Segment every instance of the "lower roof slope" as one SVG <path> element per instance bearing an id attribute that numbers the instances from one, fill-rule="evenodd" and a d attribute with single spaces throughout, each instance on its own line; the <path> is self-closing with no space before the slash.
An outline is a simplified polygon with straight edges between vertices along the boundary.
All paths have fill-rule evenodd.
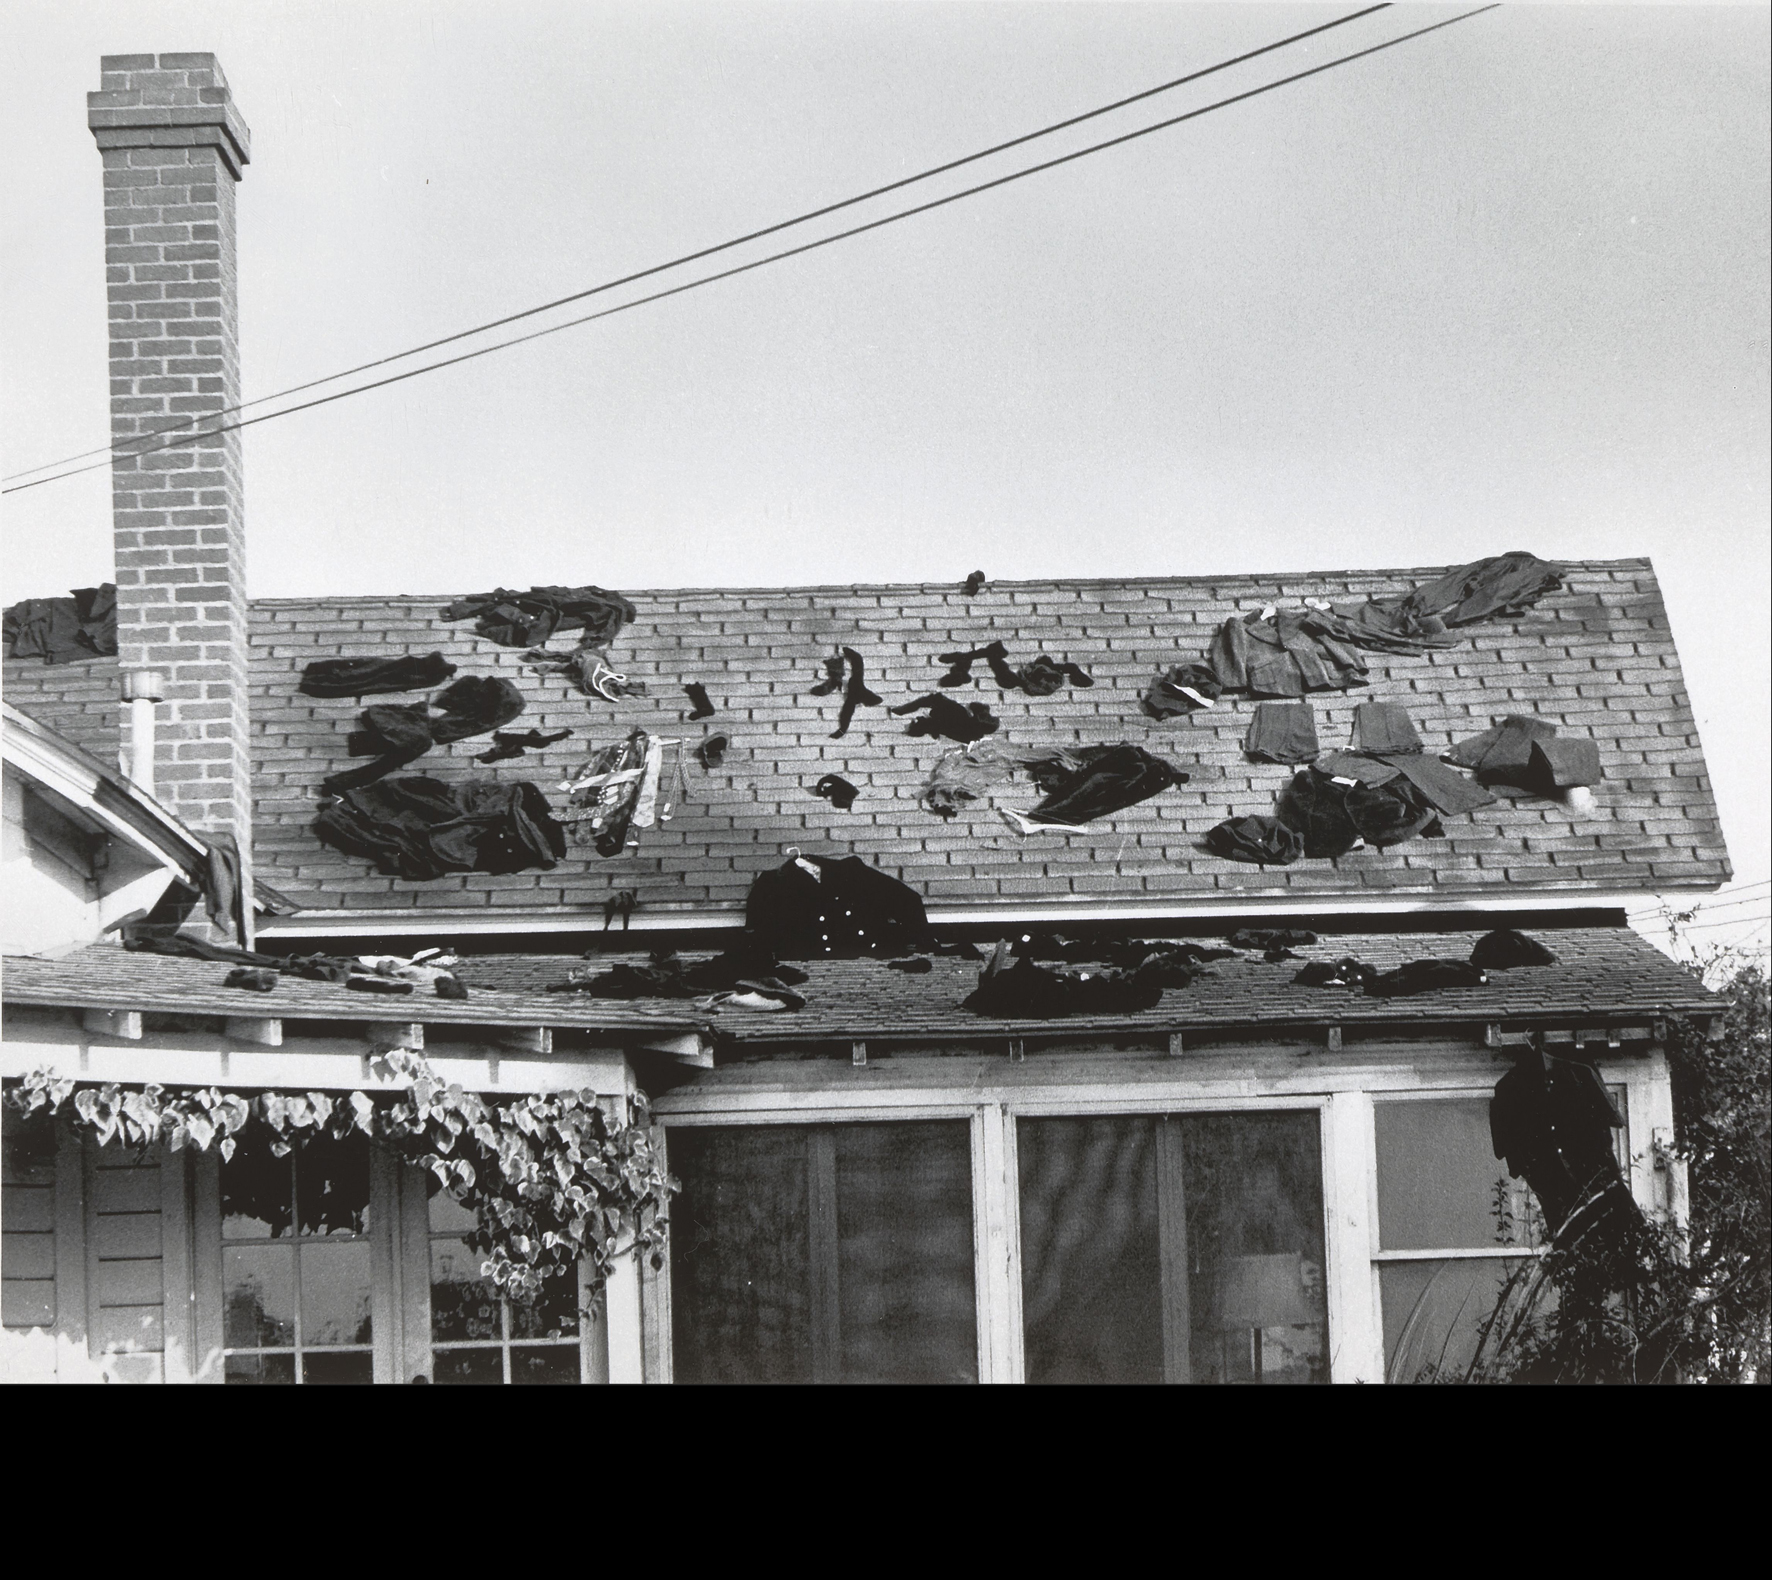
<path id="1" fill-rule="evenodd" d="M 1456 903 L 1535 893 L 1713 888 L 1730 875 L 1717 814 L 1664 605 L 1646 559 L 1570 563 L 1565 585 L 1523 616 L 1466 627 L 1456 648 L 1412 658 L 1370 653 L 1371 686 L 1312 698 L 1324 750 L 1347 745 L 1354 705 L 1368 699 L 1403 703 L 1432 753 L 1512 712 L 1530 712 L 1598 742 L 1606 779 L 1589 814 L 1519 797 L 1446 822 L 1447 838 L 1268 870 L 1234 864 L 1199 848 L 1204 832 L 1226 817 L 1269 812 L 1291 769 L 1246 761 L 1240 748 L 1254 703 L 1243 696 L 1169 725 L 1147 719 L 1137 699 L 1156 670 L 1199 657 L 1223 619 L 1270 605 L 1404 591 L 1439 571 L 994 583 L 970 599 L 955 585 L 628 593 L 639 613 L 612 644 L 612 663 L 651 694 L 614 704 L 524 671 L 521 653 L 475 636 L 471 622 L 439 623 L 442 597 L 261 600 L 253 606 L 253 704 L 257 871 L 305 907 L 360 915 L 446 911 L 490 919 L 580 910 L 593 918 L 616 889 L 637 890 L 636 922 L 709 919 L 740 910 L 753 877 L 785 859 L 786 848 L 862 857 L 920 890 L 935 916 L 1113 907 L 1123 914 L 1183 912 L 1216 902 L 1308 899 L 1319 908 L 1388 897 Z M 318 658 L 426 653 L 438 648 L 468 673 L 510 678 L 529 700 L 516 728 L 573 729 L 570 740 L 491 769 L 471 762 L 483 739 L 436 749 L 409 770 L 444 778 L 532 779 L 551 795 L 588 753 L 637 727 L 695 742 L 718 729 L 733 741 L 719 771 L 688 763 L 690 794 L 669 825 L 645 832 L 640 850 L 609 861 L 576 846 L 554 870 L 405 882 L 319 844 L 310 830 L 321 778 L 351 764 L 344 742 L 359 703 L 303 697 L 295 689 L 304 665 Z M 848 645 L 865 659 L 868 682 L 890 705 L 934 689 L 940 653 L 997 639 L 1017 664 L 1040 650 L 1083 666 L 1096 685 L 1039 699 L 997 689 L 980 663 L 977 683 L 946 694 L 987 704 L 1004 723 L 997 739 L 1025 747 L 1132 741 L 1178 761 L 1193 780 L 1076 835 L 1015 836 L 993 810 L 1038 799 L 1019 783 L 943 822 L 917 805 L 918 790 L 950 742 L 906 736 L 907 721 L 864 706 L 844 739 L 832 740 L 839 698 L 808 695 L 826 657 Z M 845 813 L 810 793 L 825 773 L 843 775 L 862 792 Z M 686 682 L 702 681 L 720 712 L 702 724 L 684 723 Z"/>

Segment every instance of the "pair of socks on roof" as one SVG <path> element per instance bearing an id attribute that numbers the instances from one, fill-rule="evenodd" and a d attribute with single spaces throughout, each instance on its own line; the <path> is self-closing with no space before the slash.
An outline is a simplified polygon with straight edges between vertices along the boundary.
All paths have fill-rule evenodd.
<path id="1" fill-rule="evenodd" d="M 1094 680 L 1076 664 L 1056 660 L 1042 653 L 1017 668 L 1008 663 L 1005 645 L 999 640 L 976 649 L 939 654 L 937 659 L 951 667 L 937 682 L 939 687 L 952 688 L 971 683 L 973 662 L 984 660 L 1000 687 L 1007 690 L 1021 690 L 1032 696 L 1046 696 L 1055 693 L 1067 680 L 1073 685 L 1084 688 L 1093 686 Z"/>
<path id="2" fill-rule="evenodd" d="M 811 694 L 817 696 L 830 695 L 841 689 L 844 695 L 839 714 L 838 727 L 829 738 L 839 739 L 846 735 L 858 706 L 881 706 L 884 700 L 865 685 L 865 661 L 853 648 L 843 647 L 838 653 L 824 661 L 825 675 L 821 681 L 809 688 Z"/>

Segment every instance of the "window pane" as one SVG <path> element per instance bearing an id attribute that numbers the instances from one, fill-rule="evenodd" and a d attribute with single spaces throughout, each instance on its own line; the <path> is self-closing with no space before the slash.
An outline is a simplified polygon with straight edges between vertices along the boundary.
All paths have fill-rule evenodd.
<path id="1" fill-rule="evenodd" d="M 295 1381 L 295 1364 L 293 1354 L 276 1355 L 233 1355 L 226 1357 L 224 1365 L 224 1383 L 228 1385 L 239 1384 L 293 1385 Z"/>
<path id="2" fill-rule="evenodd" d="M 843 1382 L 976 1382 L 978 1349 L 972 1212 L 970 1127 L 963 1121 L 835 1126 L 841 1373 Z"/>
<path id="3" fill-rule="evenodd" d="M 577 1276 L 566 1274 L 544 1280 L 542 1295 L 532 1307 L 513 1302 L 509 1308 L 512 1339 L 554 1339 L 575 1337 L 578 1332 L 579 1289 Z"/>
<path id="4" fill-rule="evenodd" d="M 511 1351 L 511 1380 L 514 1385 L 577 1385 L 580 1381 L 580 1364 L 579 1351 L 576 1344 L 533 1347 L 514 1347 Z"/>
<path id="5" fill-rule="evenodd" d="M 969 1125 L 964 1120 L 895 1125 L 681 1128 L 671 1131 L 670 1166 L 685 1186 L 672 1211 L 673 1329 L 676 1376 L 684 1381 L 954 1381 L 975 1379 L 977 1339 L 973 1278 Z"/>
<path id="6" fill-rule="evenodd" d="M 295 1344 L 294 1250 L 287 1246 L 228 1246 L 223 1248 L 224 1296 L 224 1344 L 228 1347 L 252 1348 Z"/>
<path id="7" fill-rule="evenodd" d="M 1518 1303 L 1536 1284 L 1529 1259 L 1480 1258 L 1386 1263 L 1380 1267 L 1387 1382 L 1423 1382 L 1433 1376 L 1462 1378 L 1475 1356 L 1480 1328 L 1511 1278 L 1520 1278 L 1508 1310 L 1518 1310 Z"/>
<path id="8" fill-rule="evenodd" d="M 1160 1383 L 1164 1378 L 1160 1252 L 1157 1217 L 1156 1120 L 1137 1117 L 1021 1121 L 1018 1127 L 1025 1376 L 1032 1383 Z"/>
<path id="9" fill-rule="evenodd" d="M 301 1249 L 301 1281 L 303 1346 L 361 1344 L 371 1341 L 371 1248 L 365 1243 L 326 1244 L 309 1242 Z"/>
<path id="10" fill-rule="evenodd" d="M 669 1165 L 684 1187 L 671 1209 L 672 1298 L 675 1377 L 685 1382 L 807 1382 L 812 1380 L 806 1132 L 794 1127 L 676 1128 L 669 1133 Z"/>
<path id="11" fill-rule="evenodd" d="M 370 1189 L 370 1149 L 366 1138 L 353 1136 L 341 1141 L 319 1135 L 297 1150 L 297 1200 L 301 1234 L 361 1234 L 367 1230 Z"/>
<path id="12" fill-rule="evenodd" d="M 233 1157 L 220 1166 L 222 1229 L 224 1239 L 262 1239 L 293 1234 L 293 1165 L 290 1157 L 275 1158 L 261 1138 L 242 1139 Z"/>
<path id="13" fill-rule="evenodd" d="M 1537 1206 L 1524 1182 L 1509 1180 L 1505 1163 L 1493 1156 L 1487 1098 L 1381 1102 L 1375 1105 L 1380 1242 L 1383 1249 L 1476 1249 L 1502 1244 L 1536 1245 Z"/>
<path id="14" fill-rule="evenodd" d="M 495 1348 L 480 1349 L 440 1351 L 433 1354 L 433 1375 L 435 1384 L 462 1385 L 503 1385 L 503 1362 L 501 1349 Z"/>
<path id="15" fill-rule="evenodd" d="M 1030 1381 L 1158 1381 L 1300 1383 L 1326 1380 L 1326 1305 L 1319 1123 L 1315 1112 L 1024 1120 L 1018 1125 L 1026 1373 Z"/>
<path id="16" fill-rule="evenodd" d="M 302 1376 L 304 1384 L 314 1385 L 337 1384 L 369 1385 L 373 1380 L 372 1356 L 367 1353 L 323 1353 L 305 1352 L 302 1358 Z"/>
<path id="17" fill-rule="evenodd" d="M 499 1297 L 493 1287 L 478 1278 L 483 1258 L 460 1241 L 439 1239 L 431 1241 L 431 1288 L 432 1334 L 434 1341 L 499 1341 L 502 1337 Z"/>

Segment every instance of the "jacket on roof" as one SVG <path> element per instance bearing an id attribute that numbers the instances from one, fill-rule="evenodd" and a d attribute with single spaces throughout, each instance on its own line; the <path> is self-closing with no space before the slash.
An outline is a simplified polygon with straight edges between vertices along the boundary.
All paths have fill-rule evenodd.
<path id="1" fill-rule="evenodd" d="M 796 859 L 761 874 L 752 883 L 746 900 L 746 926 L 760 944 L 782 960 L 898 954 L 929 946 L 933 941 L 923 900 L 913 889 L 854 856 L 840 859 L 814 856 L 803 859 L 819 871 L 816 878 Z"/>

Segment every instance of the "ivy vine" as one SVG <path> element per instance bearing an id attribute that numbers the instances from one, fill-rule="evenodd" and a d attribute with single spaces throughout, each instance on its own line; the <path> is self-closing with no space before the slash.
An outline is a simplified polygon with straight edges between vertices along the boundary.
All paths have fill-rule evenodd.
<path id="1" fill-rule="evenodd" d="M 615 1257 L 633 1247 L 659 1268 L 668 1227 L 668 1200 L 679 1185 L 664 1172 L 650 1136 L 645 1098 L 636 1093 L 634 1122 L 615 1121 L 589 1090 L 530 1094 L 496 1103 L 443 1080 L 417 1054 L 392 1050 L 371 1063 L 375 1075 L 406 1083 L 403 1094 L 231 1093 L 219 1089 L 84 1083 L 37 1070 L 6 1092 L 6 1102 L 22 1115 L 57 1114 L 66 1106 L 98 1143 L 215 1152 L 226 1162 L 243 1142 L 263 1141 L 278 1159 L 317 1140 L 363 1138 L 430 1172 L 443 1190 L 476 1215 L 476 1228 L 465 1237 L 472 1250 L 485 1254 L 480 1276 L 520 1306 L 537 1303 L 551 1279 L 575 1275 L 580 1259 L 589 1259 L 592 1297 L 600 1296 Z"/>

